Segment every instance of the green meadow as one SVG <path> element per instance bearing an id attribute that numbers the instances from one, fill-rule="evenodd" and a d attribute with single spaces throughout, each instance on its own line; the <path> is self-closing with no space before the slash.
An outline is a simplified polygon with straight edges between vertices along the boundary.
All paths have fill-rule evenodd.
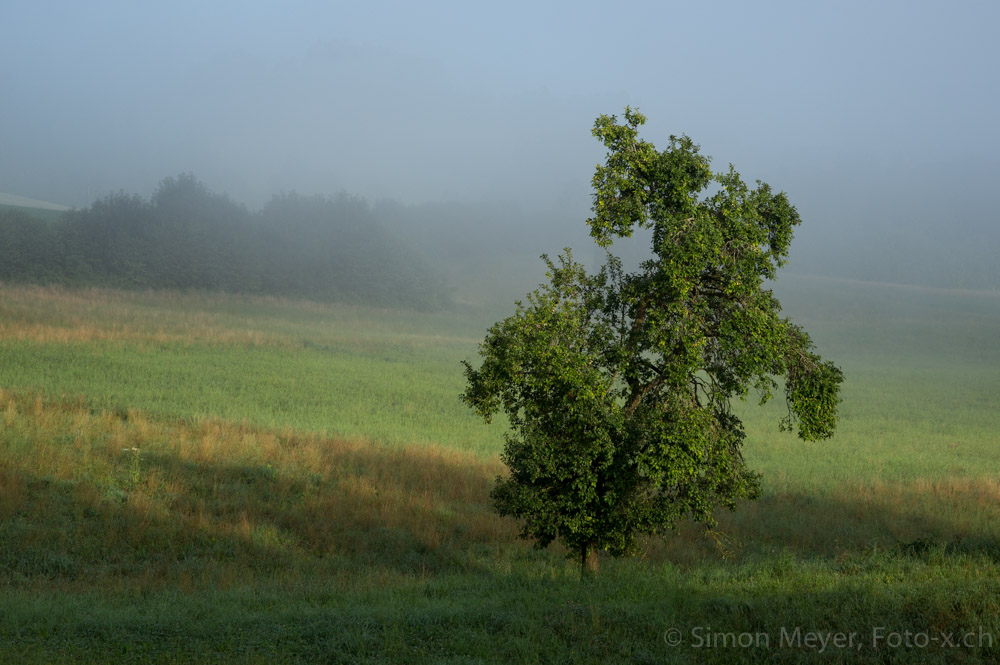
<path id="1" fill-rule="evenodd" d="M 493 515 L 488 492 L 499 473 L 504 424 L 484 425 L 460 401 L 463 359 L 472 359 L 488 325 L 509 312 L 468 306 L 432 314 L 256 297 L 0 285 L 0 662 L 232 662 L 597 663 L 996 662 L 1000 648 L 1000 293 L 935 290 L 785 275 L 776 288 L 788 314 L 809 331 L 823 356 L 837 362 L 846 374 L 838 433 L 828 441 L 808 444 L 778 430 L 782 399 L 759 408 L 752 394 L 739 408 L 747 429 L 747 462 L 763 474 L 764 497 L 719 515 L 719 527 L 709 534 L 691 525 L 648 541 L 635 559 L 602 561 L 600 578 L 586 582 L 557 547 L 540 552 L 518 538 L 518 524 Z"/>

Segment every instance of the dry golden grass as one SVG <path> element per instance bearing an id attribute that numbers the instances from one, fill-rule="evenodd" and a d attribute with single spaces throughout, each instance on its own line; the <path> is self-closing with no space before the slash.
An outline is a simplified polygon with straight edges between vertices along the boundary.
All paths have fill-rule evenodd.
<path id="1" fill-rule="evenodd" d="M 472 548 L 505 548 L 515 540 L 515 526 L 490 512 L 488 492 L 501 463 L 447 448 L 379 447 L 368 443 L 260 430 L 225 422 L 166 423 L 150 421 L 140 413 L 91 412 L 78 402 L 46 403 L 35 397 L 0 390 L 0 405 L 7 428 L 0 442 L 0 516 L 18 519 L 17 545 L 8 537 L 9 557 L 32 557 L 40 551 L 65 553 L 73 562 L 55 576 L 60 584 L 89 586 L 99 579 L 119 586 L 175 583 L 216 586 L 260 575 L 306 583 L 306 569 L 324 562 L 344 574 L 360 563 L 373 572 L 387 567 L 401 574 L 430 569 L 464 569 L 475 564 Z M 23 561 L 21 567 L 29 578 L 33 562 Z"/>
<path id="2" fill-rule="evenodd" d="M 126 291 L 113 289 L 7 284 L 0 282 L 0 341 L 29 341 L 37 343 L 139 342 L 144 344 L 203 343 L 256 347 L 302 348 L 302 320 L 311 318 L 323 322 L 336 321 L 336 331 L 322 325 L 308 332 L 363 352 L 385 349 L 387 334 L 396 343 L 404 343 L 415 348 L 437 347 L 457 344 L 473 346 L 479 339 L 431 330 L 418 332 L 398 329 L 401 319 L 416 318 L 414 314 L 363 306 L 318 303 L 267 296 L 245 296 L 167 291 Z M 290 327 L 283 317 L 291 312 L 299 327 Z M 274 329 L 261 330 L 262 321 Z"/>
<path id="3" fill-rule="evenodd" d="M 290 340 L 285 336 L 254 329 L 249 321 L 245 327 L 234 326 L 211 312 L 210 298 L 203 296 L 196 298 L 204 307 L 184 309 L 185 296 L 178 294 L 156 294 L 157 307 L 142 307 L 143 301 L 152 295 L 104 289 L 68 289 L 57 286 L 15 285 L 0 285 L 0 340 L 32 341 L 38 343 L 84 343 L 93 341 L 166 343 L 175 342 L 211 342 L 224 344 L 290 346 Z M 172 303 L 177 307 L 163 307 Z"/>
<path id="4" fill-rule="evenodd" d="M 500 461 L 440 447 L 382 447 L 367 442 L 262 430 L 222 421 L 158 422 L 137 413 L 92 412 L 79 401 L 45 402 L 39 397 L 0 390 L 3 432 L 0 443 L 0 518 L 5 526 L 6 557 L 17 580 L 62 588 L 90 588 L 99 583 L 124 589 L 171 585 L 184 589 L 225 586 L 255 579 L 291 586 L 303 586 L 319 570 L 348 584 L 437 572 L 465 572 L 481 565 L 482 557 L 528 545 L 517 540 L 517 525 L 492 513 L 488 494 L 495 476 L 503 471 Z M 822 557 L 915 541 L 968 542 L 996 539 L 1000 513 L 1000 483 L 992 479 L 942 479 L 911 482 L 846 484 L 828 492 L 770 494 L 720 515 L 719 527 L 709 536 L 693 525 L 646 543 L 643 556 L 651 562 L 687 564 L 781 550 Z"/>
<path id="5" fill-rule="evenodd" d="M 252 330 L 238 331 L 191 325 L 191 332 L 175 332 L 164 330 L 150 330 L 144 326 L 116 325 L 101 327 L 89 323 L 68 321 L 66 325 L 24 324 L 0 324 L 0 340 L 34 341 L 40 343 L 81 343 L 97 341 L 139 341 L 155 343 L 189 342 L 211 342 L 225 344 L 268 346 L 288 346 L 287 340 L 275 335 Z"/>

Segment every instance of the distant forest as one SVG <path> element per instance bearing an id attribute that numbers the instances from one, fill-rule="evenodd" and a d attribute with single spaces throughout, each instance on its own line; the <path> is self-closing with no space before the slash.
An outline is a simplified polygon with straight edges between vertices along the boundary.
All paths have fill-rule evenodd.
<path id="1" fill-rule="evenodd" d="M 50 283 L 144 289 L 205 290 L 298 297 L 322 301 L 350 302 L 433 310 L 449 303 L 450 293 L 444 276 L 420 257 L 419 252 L 387 230 L 363 200 L 344 194 L 334 198 L 288 194 L 276 195 L 256 213 L 222 195 L 211 192 L 191 174 L 164 179 L 150 199 L 125 193 L 110 194 L 85 209 L 69 211 L 53 222 L 14 208 L 0 209 L 0 281 Z"/>
<path id="2" fill-rule="evenodd" d="M 457 303 L 474 303 L 505 307 L 544 280 L 543 252 L 554 255 L 567 246 L 593 268 L 604 262 L 604 255 L 586 232 L 587 210 L 574 200 L 541 210 L 509 203 L 438 203 L 404 204 L 389 199 L 370 203 L 345 193 L 333 198 L 290 193 L 275 195 L 257 212 L 212 191 L 188 173 L 163 180 L 150 198 L 119 192 L 95 201 L 89 208 L 67 212 L 0 206 L 0 281 L 145 289 L 206 290 L 431 310 Z M 951 219 L 951 236 L 926 219 L 911 222 L 905 232 L 852 227 L 842 233 L 835 224 L 806 220 L 793 243 L 788 272 L 947 288 L 1000 289 L 1000 270 L 994 257 L 999 249 L 989 220 Z M 641 235 L 616 242 L 612 250 L 632 266 L 648 258 L 648 243 Z"/>

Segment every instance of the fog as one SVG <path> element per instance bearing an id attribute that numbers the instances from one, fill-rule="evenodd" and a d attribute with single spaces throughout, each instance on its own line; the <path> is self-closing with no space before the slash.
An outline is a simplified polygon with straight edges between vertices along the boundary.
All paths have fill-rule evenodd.
<path id="1" fill-rule="evenodd" d="M 506 3 L 481 9 L 476 3 L 173 2 L 169 3 L 95 2 L 79 3 L 7 0 L 0 7 L 5 36 L 0 43 L 0 191 L 82 208 L 116 190 L 149 194 L 164 177 L 186 172 L 253 210 L 280 191 L 360 195 L 404 225 L 421 219 L 456 241 L 451 256 L 502 269 L 505 260 L 585 243 L 592 173 L 604 150 L 589 133 L 596 116 L 634 106 L 649 117 L 643 136 L 662 147 L 670 134 L 687 133 L 722 170 L 730 161 L 749 182 L 759 178 L 788 193 L 804 219 L 788 271 L 969 288 L 1000 288 L 998 215 L 993 200 L 1000 169 L 1000 132 L 997 128 L 1000 6 L 993 2 L 779 3 L 634 3 L 622 10 L 606 3 Z M 404 228 L 404 234 L 418 243 L 431 237 L 421 228 Z M 495 264 L 475 259 L 495 250 Z"/>

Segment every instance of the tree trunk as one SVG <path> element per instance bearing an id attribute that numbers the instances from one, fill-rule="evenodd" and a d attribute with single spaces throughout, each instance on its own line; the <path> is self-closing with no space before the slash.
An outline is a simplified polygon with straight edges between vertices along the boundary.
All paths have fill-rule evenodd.
<path id="1" fill-rule="evenodd" d="M 581 548 L 581 579 L 593 579 L 597 577 L 599 569 L 599 564 L 598 551 L 595 545 L 589 544 Z"/>

